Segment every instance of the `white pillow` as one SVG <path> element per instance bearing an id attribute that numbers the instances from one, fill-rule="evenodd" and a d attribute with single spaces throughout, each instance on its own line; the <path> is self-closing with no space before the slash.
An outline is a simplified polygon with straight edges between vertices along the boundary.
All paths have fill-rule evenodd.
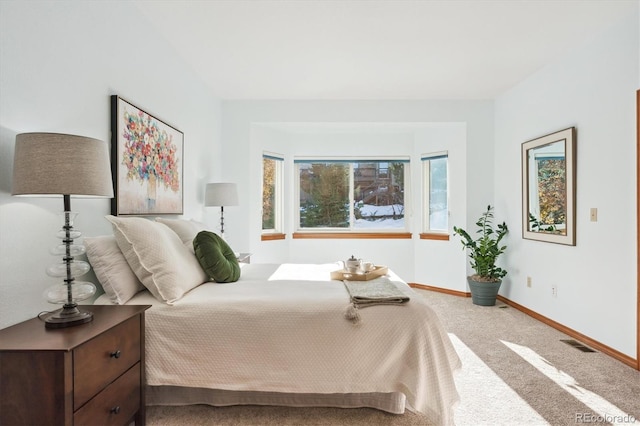
<path id="1" fill-rule="evenodd" d="M 133 271 L 143 284 L 157 299 L 170 304 L 180 299 L 185 293 L 208 280 L 195 255 L 188 250 L 177 235 L 164 224 L 138 217 L 123 218 L 107 215 L 106 218 L 112 223 L 117 243 Z"/>
<path id="2" fill-rule="evenodd" d="M 199 232 L 205 230 L 206 226 L 203 224 L 193 220 L 179 219 L 169 219 L 158 217 L 155 220 L 167 226 L 175 232 L 180 238 L 184 244 L 192 245 L 192 241 Z"/>
<path id="3" fill-rule="evenodd" d="M 131 269 L 119 247 L 114 236 L 110 235 L 93 237 L 84 237 L 84 244 L 87 250 L 87 257 L 94 270 L 96 276 L 112 303 L 119 304 L 124 304 L 140 291 L 144 290 L 145 288 Z"/>

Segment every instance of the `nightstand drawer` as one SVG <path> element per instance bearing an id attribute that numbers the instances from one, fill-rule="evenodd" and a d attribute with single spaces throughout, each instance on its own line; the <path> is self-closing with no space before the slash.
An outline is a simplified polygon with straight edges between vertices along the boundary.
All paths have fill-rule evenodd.
<path id="1" fill-rule="evenodd" d="M 131 318 L 80 346 L 74 350 L 74 410 L 76 410 L 140 360 L 140 316 Z"/>
<path id="2" fill-rule="evenodd" d="M 123 375 L 92 399 L 74 414 L 74 425 L 124 425 L 131 419 L 138 409 L 140 405 L 140 364 L 138 363 Z"/>

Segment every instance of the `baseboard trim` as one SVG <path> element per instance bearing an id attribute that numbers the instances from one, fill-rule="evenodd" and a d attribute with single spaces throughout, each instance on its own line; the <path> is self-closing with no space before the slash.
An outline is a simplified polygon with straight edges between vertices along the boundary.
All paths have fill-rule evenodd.
<path id="1" fill-rule="evenodd" d="M 589 337 L 564 325 L 542 315 L 501 295 L 498 295 L 498 300 L 563 333 L 627 365 L 637 370 L 640 370 L 638 360 L 635 359 Z M 470 293 L 427 285 L 415 283 L 408 283 L 411 287 L 425 290 L 432 291 L 463 297 L 470 297 Z"/>
<path id="2" fill-rule="evenodd" d="M 443 293 L 461 297 L 471 297 L 471 292 L 465 292 L 438 287 L 427 285 L 415 283 L 409 283 L 409 287 L 416 288 L 431 291 Z"/>
<path id="3" fill-rule="evenodd" d="M 610 347 L 583 334 L 564 325 L 544 316 L 509 299 L 498 294 L 498 299 L 508 305 L 526 314 L 551 327 L 556 329 L 581 342 L 603 353 L 608 355 L 629 366 L 635 369 L 638 369 L 638 365 L 637 360 Z"/>

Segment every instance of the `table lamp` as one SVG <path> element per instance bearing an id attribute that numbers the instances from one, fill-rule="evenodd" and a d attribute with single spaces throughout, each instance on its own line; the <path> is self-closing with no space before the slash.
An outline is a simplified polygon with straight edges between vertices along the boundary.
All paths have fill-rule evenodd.
<path id="1" fill-rule="evenodd" d="M 44 296 L 50 303 L 64 304 L 63 308 L 42 317 L 47 328 L 60 328 L 74 326 L 93 320 L 93 313 L 79 310 L 76 302 L 87 299 L 95 293 L 95 285 L 90 282 L 75 281 L 75 277 L 83 275 L 90 270 L 90 264 L 73 258 L 86 252 L 82 244 L 73 244 L 74 239 L 79 238 L 82 234 L 73 228 L 73 220 L 77 214 L 71 212 L 70 197 L 113 197 L 113 189 L 107 144 L 97 139 L 74 135 L 51 133 L 24 133 L 16 135 L 16 140 L 13 169 L 12 195 L 31 196 L 62 196 L 64 205 L 64 225 L 57 235 L 63 242 L 51 250 L 51 254 L 63 256 L 61 262 L 47 268 L 47 275 L 64 279 L 62 283 L 52 286 L 45 291 Z"/>
<path id="2" fill-rule="evenodd" d="M 224 206 L 238 206 L 238 200 L 237 187 L 235 183 L 207 183 L 205 191 L 205 206 L 220 206 L 221 210 L 221 226 L 220 235 L 224 240 Z"/>

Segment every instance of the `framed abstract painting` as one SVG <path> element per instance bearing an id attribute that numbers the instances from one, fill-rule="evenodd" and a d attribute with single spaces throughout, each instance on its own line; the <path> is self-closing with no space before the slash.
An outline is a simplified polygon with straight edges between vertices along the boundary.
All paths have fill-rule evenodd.
<path id="1" fill-rule="evenodd" d="M 140 215 L 183 214 L 183 149 L 184 137 L 183 133 L 118 96 L 114 94 L 111 98 L 111 127 L 112 173 L 114 181 L 115 196 L 112 201 L 112 215 Z"/>

